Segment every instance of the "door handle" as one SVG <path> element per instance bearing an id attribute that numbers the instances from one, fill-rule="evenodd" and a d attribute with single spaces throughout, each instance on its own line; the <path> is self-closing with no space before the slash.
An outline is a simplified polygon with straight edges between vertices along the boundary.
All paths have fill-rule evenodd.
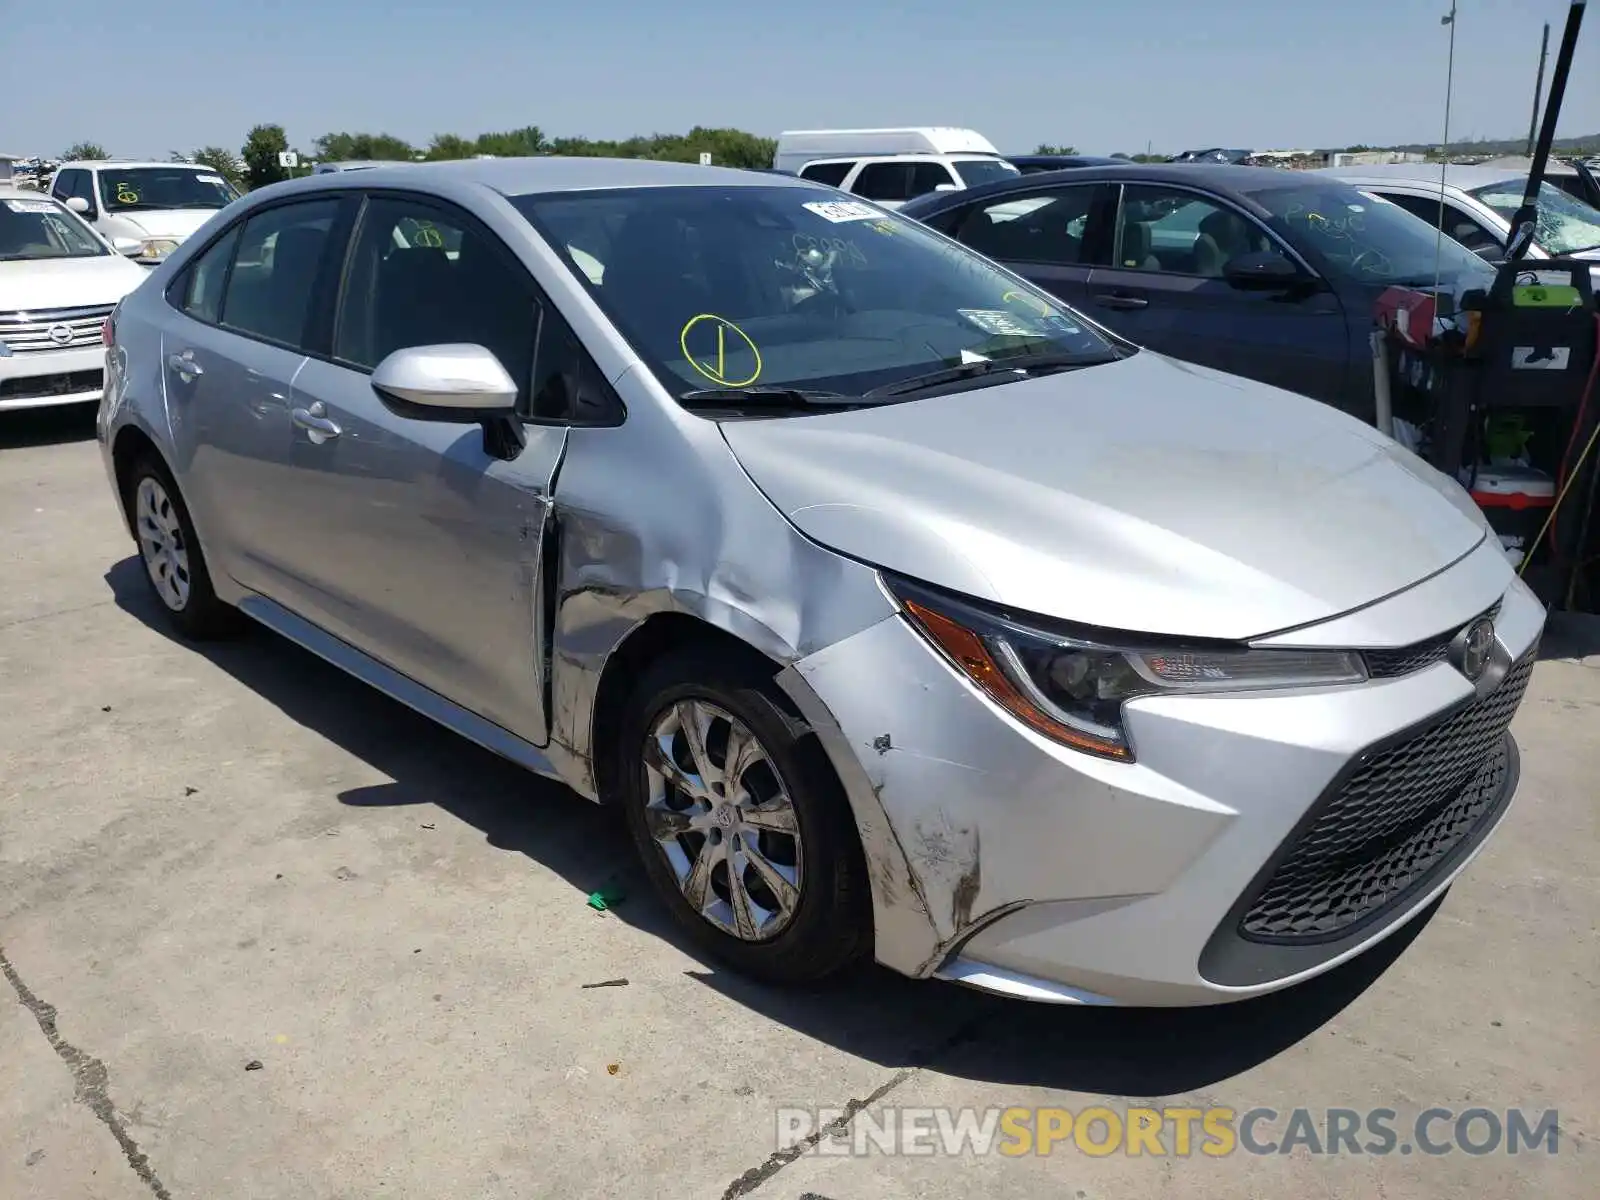
<path id="1" fill-rule="evenodd" d="M 1133 310 L 1142 309 L 1148 306 L 1148 301 L 1141 297 L 1118 293 L 1096 295 L 1095 301 L 1098 306 L 1119 310 Z"/>
<path id="2" fill-rule="evenodd" d="M 296 407 L 291 410 L 291 419 L 295 425 L 307 431 L 309 440 L 314 444 L 319 445 L 339 436 L 342 432 L 340 426 L 326 416 L 326 409 L 322 402 L 318 401 L 311 404 L 308 408 Z"/>
<path id="3" fill-rule="evenodd" d="M 186 382 L 203 374 L 203 369 L 200 364 L 193 359 L 192 351 L 186 351 L 181 354 L 175 353 L 170 354 L 167 359 L 167 364 L 169 368 Z"/>

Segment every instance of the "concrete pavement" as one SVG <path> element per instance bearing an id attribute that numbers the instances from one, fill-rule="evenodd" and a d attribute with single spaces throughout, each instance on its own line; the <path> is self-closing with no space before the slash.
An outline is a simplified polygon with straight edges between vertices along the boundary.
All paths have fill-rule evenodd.
<path id="1" fill-rule="evenodd" d="M 755 986 L 691 955 L 647 894 L 609 815 L 462 742 L 264 631 L 203 652 L 170 638 L 144 591 L 131 543 L 118 527 L 86 413 L 0 417 L 0 1198 L 201 1200 L 408 1197 L 922 1197 L 1385 1196 L 1590 1196 L 1600 1108 L 1600 891 L 1595 882 L 1600 751 L 1600 658 L 1585 629 L 1558 636 L 1517 721 L 1525 779 L 1509 821 L 1432 918 L 1347 969 L 1289 995 L 1204 1012 L 1148 1013 L 1030 1007 L 868 970 L 837 986 L 792 995 Z M 1558 1153 L 1096 1157 L 1067 1144 L 1050 1156 L 860 1157 L 782 1153 L 775 1144 L 777 1107 L 845 1108 L 857 1101 L 871 1118 L 887 1107 L 1154 1106 L 1393 1109 L 1560 1109 Z M 604 883 L 630 898 L 602 916 L 584 898 Z"/>

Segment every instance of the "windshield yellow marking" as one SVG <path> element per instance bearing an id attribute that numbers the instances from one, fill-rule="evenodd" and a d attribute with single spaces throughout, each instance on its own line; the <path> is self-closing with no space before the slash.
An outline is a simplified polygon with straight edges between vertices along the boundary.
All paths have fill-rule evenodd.
<path id="1" fill-rule="evenodd" d="M 680 346 L 686 360 L 696 371 L 720 386 L 737 388 L 751 385 L 762 372 L 762 361 L 759 349 L 751 338 L 736 324 L 715 314 L 698 314 L 685 323 L 680 334 Z M 727 372 L 727 353 L 726 334 L 730 330 L 748 346 L 754 358 L 754 369 L 745 379 L 730 379 Z M 689 336 L 692 330 L 707 321 L 714 322 L 717 336 L 714 366 L 697 359 L 689 347 Z"/>
<path id="2" fill-rule="evenodd" d="M 1034 308 L 1041 317 L 1049 317 L 1055 315 L 1054 310 L 1038 298 L 1013 289 L 1004 293 L 1000 302 L 1010 304 L 1014 298 L 1023 301 L 1029 306 Z"/>
<path id="3" fill-rule="evenodd" d="M 442 235 L 432 223 L 416 222 L 414 244 L 419 247 L 426 248 L 442 248 L 444 244 Z"/>
<path id="4" fill-rule="evenodd" d="M 139 200 L 139 193 L 128 183 L 119 181 L 116 185 L 116 198 L 119 203 L 126 204 L 137 204 Z"/>

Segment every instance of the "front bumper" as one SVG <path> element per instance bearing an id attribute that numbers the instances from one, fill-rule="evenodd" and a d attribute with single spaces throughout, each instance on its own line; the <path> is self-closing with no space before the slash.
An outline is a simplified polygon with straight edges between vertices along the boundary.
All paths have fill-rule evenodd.
<path id="1" fill-rule="evenodd" d="M 104 348 L 97 344 L 56 351 L 29 352 L 0 358 L 0 411 L 96 401 L 102 394 L 104 383 Z"/>
<path id="2" fill-rule="evenodd" d="M 1149 697 L 1129 706 L 1127 720 L 1139 761 L 1126 765 L 1079 754 L 1023 728 L 965 681 L 902 619 L 895 617 L 796 663 L 795 670 L 838 726 L 825 738 L 847 785 L 871 790 L 851 797 L 858 819 L 876 803 L 890 826 L 932 937 L 911 956 L 884 934 L 907 924 L 886 921 L 882 865 L 868 849 L 878 915 L 879 958 L 893 966 L 1018 996 L 1058 1002 L 1193 1005 L 1241 999 L 1302 982 L 1369 948 L 1425 908 L 1472 858 L 1507 810 L 1516 782 L 1516 751 L 1504 730 L 1521 696 L 1544 619 L 1543 609 L 1489 542 L 1423 587 L 1449 601 L 1430 632 L 1458 627 L 1499 601 L 1493 687 L 1476 688 L 1447 661 L 1353 687 L 1237 695 Z M 1414 640 L 1418 600 L 1405 594 L 1362 611 L 1364 627 L 1379 632 L 1392 605 L 1393 640 L 1374 633 L 1351 648 L 1400 647 Z M 1468 760 L 1488 773 L 1468 800 L 1404 790 L 1419 770 L 1446 771 Z M 1420 765 L 1377 757 L 1453 722 L 1472 728 Z"/>

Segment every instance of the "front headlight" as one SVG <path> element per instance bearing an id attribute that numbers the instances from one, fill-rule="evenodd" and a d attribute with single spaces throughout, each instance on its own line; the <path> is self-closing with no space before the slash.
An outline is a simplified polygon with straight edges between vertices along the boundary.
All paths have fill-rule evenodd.
<path id="1" fill-rule="evenodd" d="M 161 261 L 176 249 L 178 245 L 176 241 L 169 239 L 147 239 L 142 242 L 140 258 L 157 261 Z"/>
<path id="2" fill-rule="evenodd" d="M 1256 649 L 1232 643 L 1182 644 L 1170 639 L 1074 630 L 1036 617 L 1020 618 L 885 574 L 884 579 L 912 624 L 960 671 L 1006 711 L 1040 733 L 1076 749 L 1128 763 L 1135 758 L 1124 727 L 1123 708 L 1127 701 L 1146 695 L 1208 693 L 1360 683 L 1368 678 L 1362 658 L 1354 652 Z"/>

